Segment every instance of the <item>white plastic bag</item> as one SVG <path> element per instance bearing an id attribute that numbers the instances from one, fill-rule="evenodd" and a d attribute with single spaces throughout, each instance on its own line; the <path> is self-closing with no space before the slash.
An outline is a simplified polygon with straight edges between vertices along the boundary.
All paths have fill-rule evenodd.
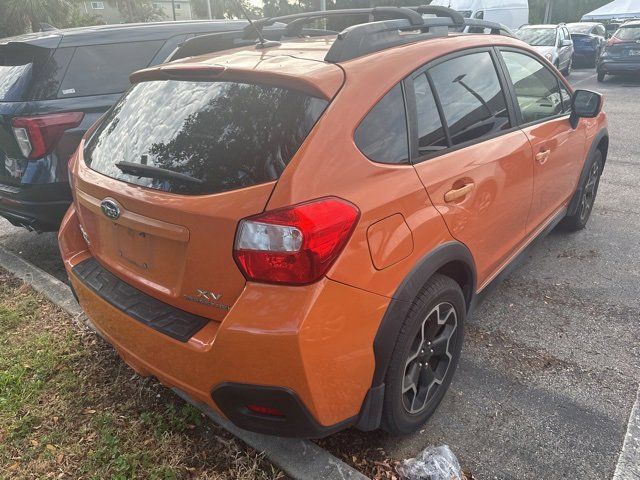
<path id="1" fill-rule="evenodd" d="M 422 451 L 420 455 L 415 458 L 404 460 L 398 470 L 407 480 L 463 480 L 463 475 L 458 461 L 456 457 L 447 445 L 443 445 L 436 447 L 430 447 Z"/>

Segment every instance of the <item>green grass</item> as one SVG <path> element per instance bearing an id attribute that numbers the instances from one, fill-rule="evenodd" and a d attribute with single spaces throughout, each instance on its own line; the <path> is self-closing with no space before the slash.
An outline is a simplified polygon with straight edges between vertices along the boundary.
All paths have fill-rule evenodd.
<path id="1" fill-rule="evenodd" d="M 101 479 L 259 479 L 284 478 L 283 474 L 256 452 L 241 443 L 203 417 L 201 413 L 152 380 L 140 378 L 124 365 L 111 348 L 93 334 L 74 324 L 68 316 L 5 273 L 0 270 L 0 479 L 45 478 Z"/>

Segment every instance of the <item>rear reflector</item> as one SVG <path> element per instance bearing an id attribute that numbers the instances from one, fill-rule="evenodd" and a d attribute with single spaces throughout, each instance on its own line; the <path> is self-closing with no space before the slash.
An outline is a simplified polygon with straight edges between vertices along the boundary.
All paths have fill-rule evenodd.
<path id="1" fill-rule="evenodd" d="M 359 211 L 353 204 L 337 198 L 329 197 L 268 212 L 241 220 L 236 237 L 234 252 L 234 258 L 247 279 L 260 282 L 299 285 L 311 283 L 322 277 L 344 248 L 359 218 Z"/>
<path id="2" fill-rule="evenodd" d="M 278 417 L 283 417 L 285 416 L 283 412 L 276 408 L 263 406 L 259 405 L 247 405 L 247 409 L 251 412 L 269 416 Z"/>
<path id="3" fill-rule="evenodd" d="M 12 120 L 12 128 L 17 142 L 23 156 L 29 159 L 38 159 L 43 157 L 53 150 L 66 130 L 79 126 L 85 115 L 81 112 L 68 112 L 55 114 L 31 117 L 17 117 Z"/>

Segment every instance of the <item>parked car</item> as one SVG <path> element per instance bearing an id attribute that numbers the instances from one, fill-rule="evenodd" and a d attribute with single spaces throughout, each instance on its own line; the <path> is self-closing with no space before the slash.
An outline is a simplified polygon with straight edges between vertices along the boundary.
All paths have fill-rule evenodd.
<path id="1" fill-rule="evenodd" d="M 573 42 L 565 25 L 529 25 L 519 29 L 516 33 L 517 37 L 530 45 L 552 63 L 566 76 L 570 75 L 573 63 Z"/>
<path id="2" fill-rule="evenodd" d="M 129 76 L 134 70 L 161 63 L 184 41 L 193 36 L 243 27 L 247 21 L 190 21 L 100 26 L 43 32 L 0 40 L 0 214 L 16 225 L 37 231 L 56 230 L 71 201 L 66 164 L 85 131 L 116 102 L 129 85 Z"/>
<path id="3" fill-rule="evenodd" d="M 516 30 L 529 22 L 529 7 L 528 0 L 432 0 L 429 5 L 449 7 L 457 11 L 467 18 L 478 19 L 499 23 L 513 30 Z"/>
<path id="4" fill-rule="evenodd" d="M 629 73 L 640 74 L 640 19 L 635 21 L 625 22 L 614 34 L 607 42 L 597 64 L 597 78 L 600 83 L 605 80 L 606 75 Z"/>
<path id="5" fill-rule="evenodd" d="M 279 18 L 292 36 L 247 47 L 192 57 L 134 73 L 132 87 L 81 142 L 69 168 L 75 197 L 58 233 L 62 257 L 79 302 L 99 332 L 139 374 L 155 376 L 193 401 L 215 408 L 241 428 L 272 434 L 318 438 L 352 425 L 368 431 L 380 426 L 396 435 L 414 432 L 433 414 L 449 385 L 460 357 L 465 323 L 484 292 L 530 243 L 561 222 L 571 231 L 586 227 L 608 153 L 607 123 L 599 93 L 573 89 L 545 59 L 521 41 L 509 36 L 449 34 L 445 26 L 464 27 L 467 21 L 451 9 L 444 18 L 422 18 L 434 7 L 377 7 L 366 11 L 376 22 L 351 26 L 339 36 L 309 38 L 295 35 L 302 23 L 333 15 L 363 15 L 363 9 L 303 13 Z M 255 21 L 258 30 L 274 20 Z M 501 25 L 486 23 L 497 33 Z"/>
<path id="6" fill-rule="evenodd" d="M 594 67 L 606 42 L 606 30 L 603 24 L 588 22 L 581 22 L 579 23 L 571 23 L 566 25 L 572 39 L 574 49 L 573 64 L 585 64 Z"/>

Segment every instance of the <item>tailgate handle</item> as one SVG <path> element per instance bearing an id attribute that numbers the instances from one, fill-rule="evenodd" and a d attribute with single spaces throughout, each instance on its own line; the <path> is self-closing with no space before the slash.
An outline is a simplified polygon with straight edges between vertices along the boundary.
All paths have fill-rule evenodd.
<path id="1" fill-rule="evenodd" d="M 150 218 L 124 209 L 117 221 L 109 220 L 109 221 L 134 230 L 176 241 L 185 242 L 189 242 L 189 230 L 185 227 Z M 101 218 L 108 220 L 104 215 L 101 208 L 101 200 L 100 200 L 76 188 L 76 197 L 79 204 L 88 209 Z"/>
<path id="2" fill-rule="evenodd" d="M 453 202 L 462 198 L 466 196 L 474 189 L 475 185 L 474 183 L 468 183 L 457 189 L 453 189 L 445 193 L 444 198 L 445 202 Z"/>

